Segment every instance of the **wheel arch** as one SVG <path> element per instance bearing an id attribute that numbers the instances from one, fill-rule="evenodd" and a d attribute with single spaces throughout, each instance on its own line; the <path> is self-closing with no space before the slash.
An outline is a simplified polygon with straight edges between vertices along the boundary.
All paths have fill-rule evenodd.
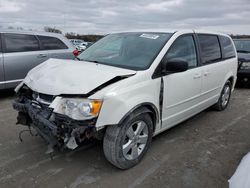
<path id="1" fill-rule="evenodd" d="M 133 114 L 134 114 L 138 115 L 136 114 L 148 113 L 152 119 L 153 123 L 153 131 L 154 133 L 157 124 L 160 120 L 159 117 L 159 113 L 156 106 L 154 104 L 147 102 L 144 103 L 142 103 L 137 105 L 127 112 L 119 122 L 120 125 L 126 118 L 128 118 Z"/>
<path id="2" fill-rule="evenodd" d="M 231 88 L 233 92 L 236 81 L 236 77 L 237 79 L 236 75 L 235 75 L 231 72 L 229 72 L 226 76 L 222 86 L 223 89 L 224 84 L 229 80 L 231 82 L 232 88 Z"/>
<path id="3" fill-rule="evenodd" d="M 227 79 L 231 82 L 232 86 L 233 86 L 235 81 L 234 76 L 232 76 Z"/>

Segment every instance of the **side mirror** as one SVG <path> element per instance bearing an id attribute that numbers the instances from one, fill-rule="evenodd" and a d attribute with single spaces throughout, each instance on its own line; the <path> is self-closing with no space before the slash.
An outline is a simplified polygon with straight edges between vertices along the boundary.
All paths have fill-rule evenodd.
<path id="1" fill-rule="evenodd" d="M 163 69 L 164 73 L 169 74 L 167 73 L 172 73 L 183 72 L 187 70 L 188 70 L 188 63 L 185 61 L 175 59 L 177 60 L 174 60 L 174 59 L 163 63 L 164 67 L 163 65 Z"/>

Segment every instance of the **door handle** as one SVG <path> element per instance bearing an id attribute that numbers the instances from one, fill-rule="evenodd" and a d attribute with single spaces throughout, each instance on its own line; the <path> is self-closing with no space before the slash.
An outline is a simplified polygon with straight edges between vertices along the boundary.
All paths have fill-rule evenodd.
<path id="1" fill-rule="evenodd" d="M 40 58 L 44 58 L 48 56 L 45 54 L 40 54 L 36 57 Z"/>
<path id="2" fill-rule="evenodd" d="M 207 76 L 211 73 L 209 71 L 205 71 L 204 74 L 204 76 Z"/>
<path id="3" fill-rule="evenodd" d="M 197 79 L 201 78 L 201 74 L 195 74 L 193 78 L 196 79 Z"/>

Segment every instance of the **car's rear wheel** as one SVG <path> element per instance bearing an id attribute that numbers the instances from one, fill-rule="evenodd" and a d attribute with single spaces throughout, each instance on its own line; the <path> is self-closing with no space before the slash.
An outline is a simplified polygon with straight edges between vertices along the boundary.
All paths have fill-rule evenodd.
<path id="1" fill-rule="evenodd" d="M 218 101 L 214 106 L 215 109 L 219 111 L 221 111 L 225 109 L 227 108 L 225 107 L 227 107 L 230 100 L 231 95 L 232 85 L 230 81 L 228 80 L 225 84 L 222 90 L 220 97 Z"/>
<path id="2" fill-rule="evenodd" d="M 123 123 L 119 125 L 112 125 L 107 128 L 104 138 L 103 147 L 105 156 L 110 163 L 117 167 L 121 169 L 127 169 L 132 167 L 139 163 L 145 154 L 148 149 L 152 139 L 153 125 L 152 119 L 148 113 L 140 113 L 140 111 L 136 111 L 123 121 Z"/>

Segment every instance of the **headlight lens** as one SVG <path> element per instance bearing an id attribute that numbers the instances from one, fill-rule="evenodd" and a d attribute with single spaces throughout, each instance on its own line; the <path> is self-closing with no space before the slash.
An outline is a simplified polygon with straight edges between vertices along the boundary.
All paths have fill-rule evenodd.
<path id="1" fill-rule="evenodd" d="M 84 120 L 93 118 L 98 116 L 99 113 L 101 108 L 102 102 L 101 100 L 95 100 L 76 98 L 65 98 L 57 97 L 52 103 L 50 106 L 53 108 L 54 108 L 54 112 L 58 113 L 63 114 L 73 119 L 78 120 Z"/>
<path id="2" fill-rule="evenodd" d="M 250 62 L 243 62 L 240 67 L 240 69 L 244 70 L 249 69 L 250 69 Z"/>

